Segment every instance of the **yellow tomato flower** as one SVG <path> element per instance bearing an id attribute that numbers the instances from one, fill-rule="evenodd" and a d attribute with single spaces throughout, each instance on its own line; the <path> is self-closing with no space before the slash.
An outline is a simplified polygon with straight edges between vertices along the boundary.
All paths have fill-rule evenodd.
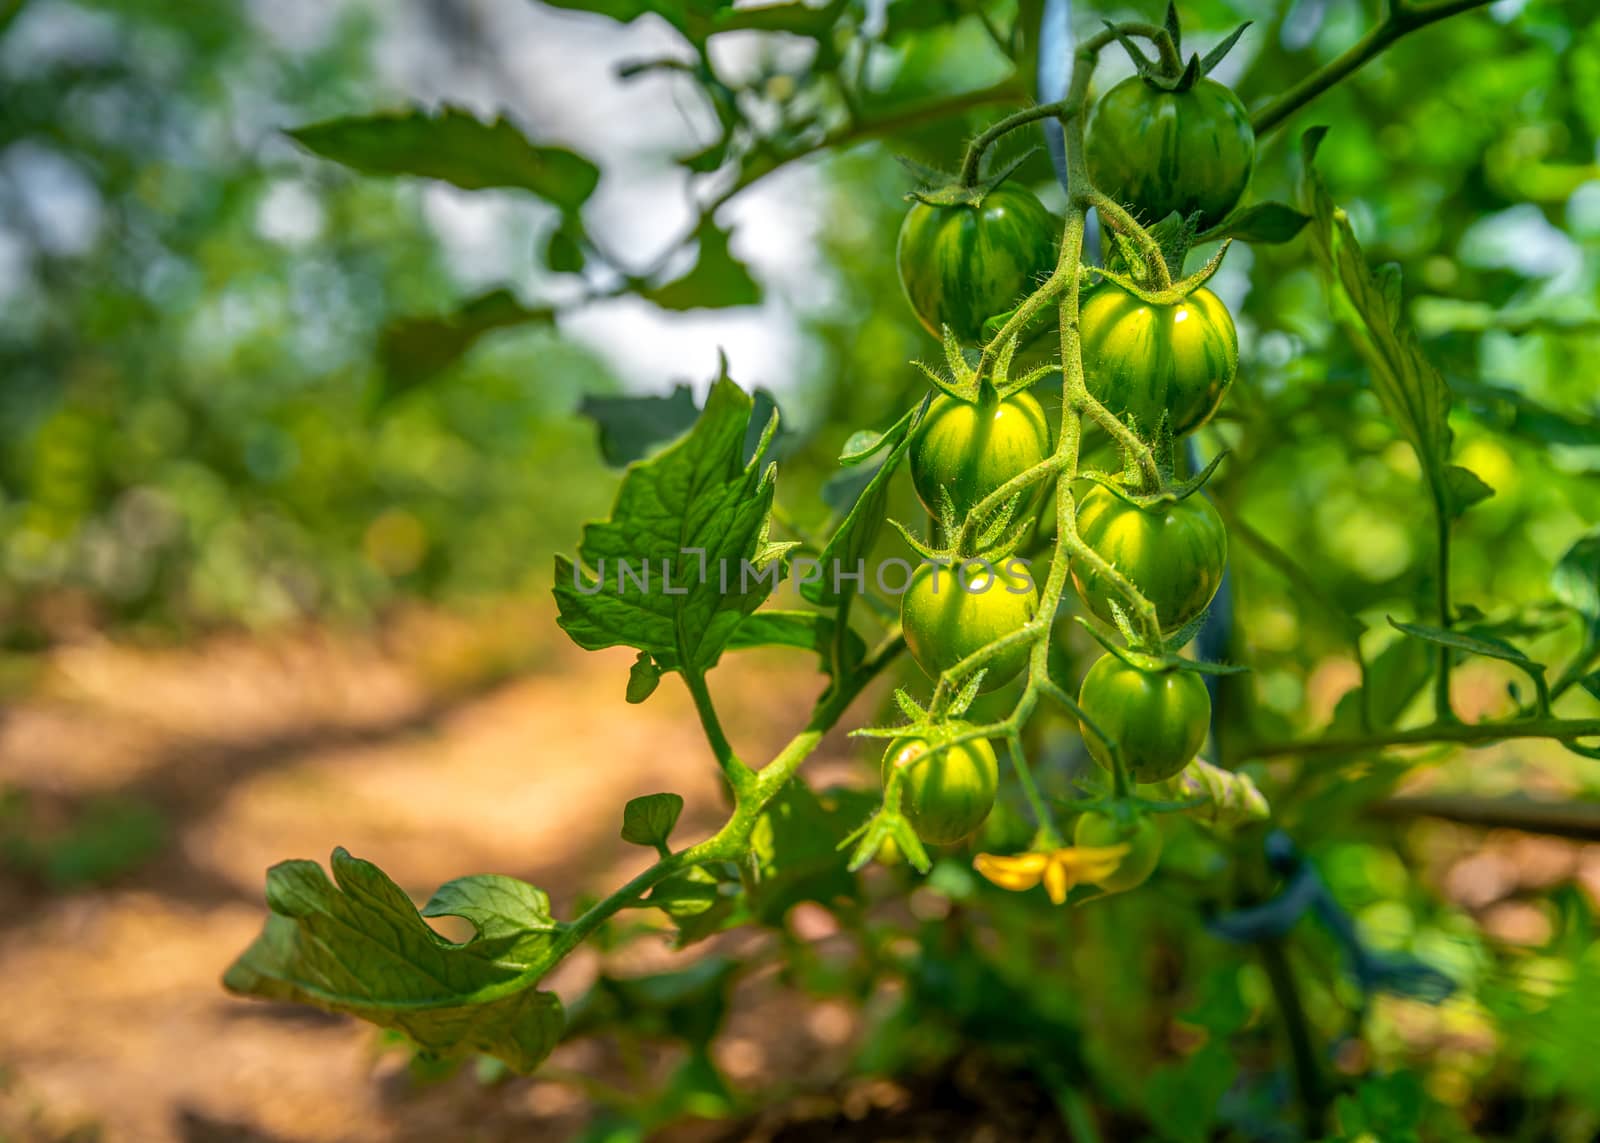
<path id="1" fill-rule="evenodd" d="M 1012 856 L 978 854 L 974 860 L 974 868 L 984 877 L 1001 888 L 1019 892 L 1027 891 L 1042 883 L 1052 903 L 1059 905 L 1064 902 L 1069 891 L 1078 884 L 1099 882 L 1113 874 L 1130 848 L 1126 843 L 1104 847 L 1067 846 L 1047 852 L 1029 852 Z"/>

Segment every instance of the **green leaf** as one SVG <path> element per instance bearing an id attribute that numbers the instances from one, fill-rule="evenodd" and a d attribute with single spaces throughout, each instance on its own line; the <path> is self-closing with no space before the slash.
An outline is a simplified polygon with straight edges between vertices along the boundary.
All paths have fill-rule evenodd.
<path id="1" fill-rule="evenodd" d="M 831 660 L 833 642 L 835 635 L 834 617 L 810 611 L 761 610 L 748 617 L 739 626 L 728 645 L 729 651 L 764 646 L 782 646 L 814 651 L 820 656 L 825 667 Z M 865 657 L 867 649 L 864 639 L 852 629 L 846 634 L 846 650 L 847 666 L 854 666 Z"/>
<path id="2" fill-rule="evenodd" d="M 1408 636 L 1465 653 L 1497 659 L 1508 662 L 1528 670 L 1545 670 L 1544 665 L 1531 660 L 1517 648 L 1505 641 L 1487 633 L 1445 629 L 1426 625 L 1404 623 L 1389 617 L 1389 624 Z"/>
<path id="3" fill-rule="evenodd" d="M 712 19 L 713 32 L 738 31 L 781 32 L 818 39 L 828 35 L 847 4 L 846 0 L 833 0 L 824 6 L 818 7 L 797 0 L 738 8 L 725 7 Z"/>
<path id="4" fill-rule="evenodd" d="M 856 895 L 857 880 L 847 869 L 847 856 L 839 851 L 839 845 L 867 815 L 875 799 L 859 790 L 830 790 L 826 802 L 799 778 L 794 779 L 767 805 L 752 831 L 751 844 L 758 877 L 749 902 L 755 918 L 763 924 L 778 925 L 791 907 L 803 901 L 814 901 L 827 906 Z"/>
<path id="5" fill-rule="evenodd" d="M 1302 206 L 1310 212 L 1309 243 L 1323 274 L 1333 314 L 1368 367 L 1372 385 L 1384 409 L 1414 451 L 1436 505 L 1445 514 L 1457 514 L 1467 506 L 1456 498 L 1476 494 L 1477 488 L 1448 475 L 1451 434 L 1447 419 L 1452 396 L 1442 376 L 1423 354 L 1415 333 L 1404 316 L 1397 268 L 1386 266 L 1375 273 L 1368 267 L 1346 213 L 1334 205 L 1314 165 L 1315 154 L 1327 129 L 1318 127 L 1307 131 L 1303 137 Z"/>
<path id="6" fill-rule="evenodd" d="M 553 960 L 553 943 L 562 926 L 551 917 L 545 895 L 531 886 L 500 876 L 467 877 L 447 884 L 427 907 L 428 916 L 455 915 L 471 921 L 478 935 L 458 945 L 432 931 L 404 892 L 375 866 L 338 849 L 332 854 L 333 882 L 315 861 L 288 861 L 272 867 L 267 878 L 267 901 L 272 912 L 261 935 L 226 972 L 223 983 L 232 992 L 277 1001 L 292 1001 L 358 1017 L 408 1035 L 424 1049 L 444 1056 L 480 1051 L 526 1073 L 548 1055 L 563 1031 L 563 1013 L 557 996 L 533 988 Z"/>
<path id="7" fill-rule="evenodd" d="M 668 396 L 585 396 L 581 399 L 578 412 L 596 422 L 599 429 L 599 440 L 602 456 L 608 465 L 621 467 L 643 458 L 657 445 L 680 436 L 694 424 L 699 413 L 690 385 L 678 384 Z"/>
<path id="8" fill-rule="evenodd" d="M 1237 1064 L 1224 1046 L 1212 1041 L 1182 1061 L 1157 1067 L 1145 1079 L 1141 1107 L 1160 1131 L 1161 1137 L 1174 1143 L 1206 1143 L 1211 1137 L 1219 1103 L 1231 1086 L 1238 1071 Z"/>
<path id="9" fill-rule="evenodd" d="M 761 286 L 751 275 L 747 267 L 732 255 L 729 245 L 730 235 L 707 219 L 697 232 L 698 250 L 695 264 L 687 273 L 667 283 L 640 291 L 642 296 L 665 309 L 680 311 L 704 308 L 723 308 L 758 304 L 763 296 Z"/>
<path id="10" fill-rule="evenodd" d="M 1493 496 L 1494 490 L 1471 470 L 1451 463 L 1444 468 L 1445 483 L 1449 493 L 1449 503 L 1455 515 L 1459 515 L 1472 506 Z"/>
<path id="11" fill-rule="evenodd" d="M 505 188 L 527 190 L 569 213 L 581 207 L 596 187 L 600 173 L 595 164 L 567 149 L 532 144 L 519 129 L 500 117 L 487 124 L 459 108 L 445 107 L 433 115 L 422 110 L 333 120 L 288 131 L 289 136 L 314 153 L 370 175 L 410 175 L 442 180 L 464 189 Z"/>
<path id="12" fill-rule="evenodd" d="M 1293 240 L 1311 220 L 1309 216 L 1283 203 L 1269 201 L 1252 204 L 1239 210 L 1216 226 L 1198 236 L 1197 241 L 1205 242 L 1229 237 L 1255 244 L 1282 244 Z"/>
<path id="13" fill-rule="evenodd" d="M 1563 556 L 1552 573 L 1551 586 L 1557 598 L 1588 621 L 1591 630 L 1600 633 L 1600 529 L 1589 533 L 1573 544 Z"/>
<path id="14" fill-rule="evenodd" d="M 625 698 L 629 704 L 638 705 L 648 700 L 658 687 L 662 673 L 648 653 L 640 651 L 630 669 Z"/>
<path id="15" fill-rule="evenodd" d="M 772 417 L 751 461 L 745 461 L 745 441 L 753 407 L 752 398 L 724 375 L 711 388 L 705 407 L 690 433 L 651 459 L 634 463 L 626 472 L 609 519 L 586 525 L 579 551 L 581 566 L 557 556 L 554 589 L 561 626 L 578 645 L 590 651 L 622 644 L 650 654 L 660 668 L 702 672 L 713 667 L 739 627 L 775 587 L 779 569 L 772 567 L 782 549 L 768 542 L 767 529 L 776 472 L 760 458 L 777 422 Z"/>
<path id="16" fill-rule="evenodd" d="M 1580 686 L 1594 698 L 1600 699 L 1600 670 L 1581 677 L 1578 681 Z"/>
<path id="17" fill-rule="evenodd" d="M 630 800 L 625 804 L 621 839 L 631 844 L 653 848 L 665 847 L 682 811 L 684 802 L 680 795 L 668 792 L 642 796 Z"/>
<path id="18" fill-rule="evenodd" d="M 808 581 L 801 586 L 801 593 L 809 602 L 821 606 L 836 606 L 855 585 L 833 575 L 835 569 L 852 574 L 864 565 L 882 526 L 894 472 L 909 447 L 913 431 L 929 404 L 926 399 L 882 435 L 875 447 L 893 446 L 890 454 L 872 475 L 826 544 L 819 558 L 824 572 L 820 578 Z"/>
<path id="19" fill-rule="evenodd" d="M 1367 663 L 1367 681 L 1373 729 L 1392 726 L 1432 677 L 1436 664 L 1436 657 L 1421 640 L 1396 639 Z M 1361 720 L 1362 687 L 1356 687 L 1339 699 L 1330 722 L 1329 733 L 1357 734 L 1364 730 Z"/>
<path id="20" fill-rule="evenodd" d="M 464 357 L 482 337 L 496 330 L 523 325 L 552 323 L 555 313 L 548 307 L 525 307 L 508 289 L 498 289 L 467 301 L 456 313 L 441 316 L 401 318 L 389 324 L 381 333 L 378 354 L 385 376 L 384 395 L 392 396 L 431 379 Z"/>
<path id="21" fill-rule="evenodd" d="M 579 273 L 585 266 L 585 257 L 580 242 L 584 233 L 581 224 L 574 216 L 567 216 L 557 228 L 549 234 L 544 253 L 544 264 L 554 273 Z"/>

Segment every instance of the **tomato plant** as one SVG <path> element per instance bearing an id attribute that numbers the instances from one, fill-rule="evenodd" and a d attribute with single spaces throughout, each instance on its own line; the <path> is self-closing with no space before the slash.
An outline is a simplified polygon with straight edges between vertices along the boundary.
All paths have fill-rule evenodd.
<path id="1" fill-rule="evenodd" d="M 1093 107 L 1088 126 L 1086 156 L 1090 177 L 1101 190 L 1137 210 L 1144 221 L 1154 223 L 1174 212 L 1185 217 L 1198 213 L 1201 230 L 1222 221 L 1239 202 L 1249 184 L 1255 153 L 1255 134 L 1245 107 L 1231 90 L 1212 79 L 1201 78 L 1187 89 L 1166 90 L 1137 75 L 1114 85 Z"/>
<path id="2" fill-rule="evenodd" d="M 1141 433 L 1154 437 L 1164 430 L 1174 436 L 1190 433 L 1211 418 L 1237 373 L 1238 349 L 1234 324 L 1224 304 L 1210 291 L 1202 287 L 1172 305 L 1151 304 L 1109 283 L 1083 298 L 1081 312 L 1083 362 L 1089 391 L 1110 411 L 1127 420 Z"/>
<path id="3" fill-rule="evenodd" d="M 1213 599 L 1221 583 L 1227 552 L 1226 530 L 1215 509 L 1199 494 L 1180 500 L 1141 506 L 1102 486 L 1092 487 L 1080 497 L 1076 518 L 1078 534 L 1091 552 L 1130 581 L 1153 606 L 1163 632 L 1175 631 L 1199 616 Z M 1083 559 L 1072 564 L 1073 579 L 1081 598 L 1093 613 L 1109 623 L 1114 619 L 1113 605 L 1125 604 L 1109 577 Z"/>
<path id="4" fill-rule="evenodd" d="M 975 728 L 968 723 L 953 719 L 918 736 L 895 739 L 884 753 L 880 777 L 887 788 L 896 769 L 901 773 L 901 806 L 911 826 L 923 841 L 938 845 L 954 844 L 970 835 L 982 825 L 993 807 L 998 783 L 998 761 L 990 742 L 980 738 L 956 744 L 931 755 L 929 750 Z"/>
<path id="5" fill-rule="evenodd" d="M 1203 681 L 1196 673 L 1181 669 L 1143 670 L 1108 652 L 1095 662 L 1082 681 L 1077 700 L 1088 720 L 1083 726 L 1084 742 L 1095 761 L 1110 771 L 1114 766 L 1111 743 L 1121 748 L 1123 763 L 1136 781 L 1143 783 L 1161 782 L 1179 773 L 1200 752 L 1210 723 L 1211 703 Z"/>
<path id="6" fill-rule="evenodd" d="M 1006 183 L 973 201 L 942 205 L 918 202 L 908 210 L 898 235 L 896 257 L 903 291 L 921 323 L 936 336 L 947 326 L 957 338 L 972 345 L 981 341 L 985 321 L 1009 310 L 1040 283 L 1055 266 L 1059 224 L 1030 190 Z"/>
<path id="7" fill-rule="evenodd" d="M 1032 394 L 1024 390 L 1002 401 L 990 394 L 973 403 L 942 394 L 934 400 L 913 441 L 910 456 L 910 473 L 916 494 L 931 514 L 940 515 L 946 496 L 957 516 L 965 519 L 984 498 L 1002 487 L 1005 483 L 1045 460 L 1051 449 L 1050 428 L 1042 406 Z"/>
<path id="8" fill-rule="evenodd" d="M 722 367 L 709 386 L 649 397 L 587 394 L 583 404 L 618 475 L 614 506 L 553 563 L 557 623 L 581 649 L 630 648 L 625 700 L 647 703 L 670 678 L 701 730 L 719 801 L 653 792 L 622 807 L 620 838 L 654 855 L 608 893 L 560 897 L 501 874 L 461 877 L 421 907 L 377 866 L 336 851 L 332 878 L 308 861 L 269 872 L 270 921 L 225 977 L 234 992 L 359 1014 L 443 1057 L 487 1054 L 526 1072 L 604 1012 L 652 1032 L 689 1027 L 687 1061 L 669 1087 L 672 1108 L 732 1106 L 708 1046 L 739 967 L 709 968 L 728 929 L 749 928 L 774 977 L 865 1004 L 892 993 L 901 1007 L 866 1031 L 888 1071 L 955 1043 L 1022 1060 L 1086 1139 L 1104 1122 L 1128 1138 L 1420 1138 L 1422 1094 L 1388 1087 L 1402 1051 L 1367 1024 L 1392 995 L 1437 1006 L 1459 985 L 1428 953 L 1454 940 L 1465 906 L 1441 901 L 1413 949 L 1370 949 L 1350 914 L 1379 880 L 1392 900 L 1427 897 L 1413 870 L 1355 837 L 1392 816 L 1539 824 L 1527 808 L 1390 797 L 1419 757 L 1443 772 L 1461 749 L 1510 743 L 1592 761 L 1600 726 L 1579 704 L 1600 693 L 1600 538 L 1588 534 L 1592 392 L 1557 409 L 1485 372 L 1521 369 L 1553 389 L 1593 335 L 1587 295 L 1553 319 L 1538 284 L 1510 282 L 1534 257 L 1505 235 L 1535 233 L 1572 282 L 1591 280 L 1585 241 L 1545 242 L 1557 218 L 1593 229 L 1592 174 L 1576 96 L 1495 103 L 1450 176 L 1496 197 L 1492 222 L 1442 221 L 1384 199 L 1387 162 L 1446 150 L 1415 120 L 1353 133 L 1334 149 L 1384 148 L 1336 181 L 1365 211 L 1337 207 L 1318 128 L 1253 173 L 1257 144 L 1398 40 L 1475 5 L 1409 0 L 1325 66 L 1292 48 L 1283 20 L 1240 68 L 1253 110 L 1208 77 L 1244 29 L 1185 62 L 1178 16 L 1095 27 L 1067 46 L 1033 5 L 959 6 L 891 3 L 868 18 L 858 4 L 588 5 L 602 17 L 650 17 L 685 50 L 631 65 L 703 94 L 712 143 L 681 159 L 692 217 L 657 257 L 625 261 L 588 203 L 601 171 L 582 155 L 455 109 L 332 121 L 293 133 L 305 147 L 363 170 L 528 193 L 545 202 L 543 261 L 563 287 L 534 302 L 502 289 L 384 335 L 454 362 L 477 340 L 624 297 L 666 312 L 755 306 L 764 286 L 729 233 L 730 201 L 777 169 L 883 137 L 916 151 L 914 204 L 891 240 L 905 180 L 867 149 L 840 165 L 818 247 L 871 251 L 831 283 L 845 300 L 802 320 L 828 351 L 800 383 L 753 395 Z M 607 955 L 643 933 L 712 952 L 653 988 L 604 976 L 572 1011 L 546 981 L 580 947 Z M 973 26 L 1011 63 L 1040 29 L 1041 58 L 991 84 L 916 92 L 930 59 L 965 45 Z M 753 648 L 800 657 L 820 675 L 781 745 L 765 736 L 765 674 L 733 664 Z M 1549 76 L 1593 73 L 1594 45 L 1536 16 L 1520 44 Z M 754 52 L 748 76 L 723 75 L 717 38 L 731 32 L 811 40 L 810 64 Z M 1591 940 L 1589 911 L 1570 901 L 1518 930 L 1543 959 Z M 1555 443 L 1571 473 L 1555 509 L 1512 497 Z M 896 272 L 921 326 L 942 334 L 942 360 L 905 363 L 919 334 L 892 294 Z M 1149 890 L 1105 906 L 1114 923 L 1049 910 L 1145 886 L 1167 849 L 1164 876 Z M 841 729 L 879 744 L 878 783 L 848 769 Z M 1121 44 L 1138 74 L 1090 99 L 1102 55 Z M 1477 1058 L 1468 1071 L 1432 1072 L 1430 1092 L 1462 1092 L 1501 1063 Z M 1501 558 L 1539 569 L 1526 598 L 1498 598 Z M 1456 1139 L 1492 1117 L 1462 1099 L 1433 1117 Z M 1371 269 L 1350 214 L 1416 275 Z M 1204 1031 L 1150 1052 L 1141 1033 L 1194 1020 Z M 1371 68 L 1364 115 L 1402 85 Z M 1057 220 L 1033 191 L 1054 170 L 1065 207 Z M 1020 135 L 1043 126 L 1060 165 L 1034 158 Z M 1576 1097 L 1559 1118 L 1576 1139 L 1595 1121 Z M 1238 323 L 1208 285 L 1225 264 L 1238 305 Z M 1569 1011 L 1583 1011 L 1596 986 L 1574 967 Z M 447 942 L 428 921 L 459 916 L 474 935 Z M 1253 383 L 1217 418 L 1243 357 Z M 1462 92 L 1508 83 L 1496 58 Z M 1129 996 L 1155 1007 L 1107 1032 Z M 923 163 L 956 138 L 965 146 L 943 171 Z M 1553 574 L 1541 559 L 1555 535 L 1567 548 Z M 1495 1018 L 1524 1021 L 1535 1008 L 1506 1002 Z M 827 950 L 798 939 L 805 926 L 831 933 Z M 1588 1077 L 1562 1072 L 1546 1090 L 1579 1088 Z M 1294 930 L 1303 915 L 1325 926 L 1314 942 Z M 812 420 L 776 408 L 813 397 Z M 1148 988 L 1152 964 L 1184 978 Z M 638 1138 L 661 1126 L 631 1106 Z M 976 854 L 928 852 L 971 837 Z M 1479 557 L 1464 580 L 1460 543 Z"/>
<path id="9" fill-rule="evenodd" d="M 926 563 L 917 568 L 901 602 L 901 623 L 907 648 L 915 662 L 933 679 L 996 641 L 1018 633 L 1035 615 L 1038 605 L 1037 589 L 1029 575 L 1009 568 L 973 562 L 952 567 Z M 1029 644 L 1019 643 L 991 659 L 980 687 L 984 691 L 997 689 L 1014 679 L 1028 662 Z"/>

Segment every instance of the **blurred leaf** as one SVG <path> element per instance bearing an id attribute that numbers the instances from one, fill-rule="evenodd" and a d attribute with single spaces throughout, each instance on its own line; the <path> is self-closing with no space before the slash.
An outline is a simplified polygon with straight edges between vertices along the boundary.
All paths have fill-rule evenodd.
<path id="1" fill-rule="evenodd" d="M 551 324 L 554 311 L 544 307 L 525 307 L 508 289 L 498 289 L 469 300 L 453 314 L 436 317 L 408 317 L 395 320 L 381 332 L 378 352 L 387 383 L 384 391 L 391 396 L 425 382 L 461 359 L 483 336 L 496 330 L 531 324 Z"/>
<path id="2" fill-rule="evenodd" d="M 739 971 L 739 962 L 721 957 L 707 957 L 682 970 L 637 976 L 602 975 L 572 1006 L 568 1031 L 570 1036 L 591 1035 L 599 1032 L 625 1030 L 634 1035 L 705 1045 L 714 1037 L 726 1016 L 730 988 Z"/>
<path id="3" fill-rule="evenodd" d="M 1362 1080 L 1354 1093 L 1339 1096 L 1333 1108 L 1338 1133 L 1333 1137 L 1334 1143 L 1355 1143 L 1362 1140 L 1381 1140 L 1385 1143 L 1419 1143 L 1425 1098 L 1420 1078 L 1414 1073 L 1402 1071 L 1386 1075 L 1376 1075 Z"/>
<path id="4" fill-rule="evenodd" d="M 778 925 L 790 908 L 804 900 L 828 906 L 856 895 L 858 879 L 847 871 L 847 855 L 837 849 L 842 840 L 865 819 L 875 798 L 859 791 L 830 791 L 828 805 L 799 778 L 792 779 L 758 818 L 750 843 L 759 875 L 751 897 L 751 909 L 762 924 Z"/>
<path id="5" fill-rule="evenodd" d="M 713 29 L 718 32 L 741 30 L 768 32 L 781 32 L 819 39 L 827 36 L 848 4 L 848 0 L 832 0 L 819 7 L 797 0 L 787 2 L 769 3 L 734 8 L 729 4 L 723 6 L 713 19 Z"/>
<path id="6" fill-rule="evenodd" d="M 579 412 L 597 423 L 602 455 L 609 466 L 621 467 L 643 458 L 657 445 L 680 436 L 694 425 L 699 412 L 690 386 L 680 383 L 666 396 L 622 396 L 618 397 L 585 395 L 580 401 Z"/>
<path id="7" fill-rule="evenodd" d="M 1448 473 L 1452 434 L 1447 421 L 1451 394 L 1439 372 L 1423 354 L 1415 334 L 1403 316 L 1398 266 L 1387 265 L 1374 272 L 1370 269 L 1344 210 L 1335 207 L 1313 163 L 1327 128 L 1308 129 L 1303 138 L 1301 193 L 1312 220 L 1308 233 L 1329 294 L 1330 309 L 1369 368 L 1372 386 L 1385 410 L 1414 450 L 1434 499 L 1442 512 L 1456 516 L 1481 497 L 1479 480 L 1475 485 Z"/>
<path id="8" fill-rule="evenodd" d="M 538 890 L 505 877 L 465 878 L 445 886 L 425 910 L 429 916 L 456 915 L 472 921 L 479 934 L 461 945 L 447 941 L 432 930 L 400 888 L 373 864 L 354 858 L 341 848 L 333 852 L 334 884 L 314 861 L 288 861 L 275 866 L 268 873 L 267 900 L 272 912 L 261 935 L 226 972 L 224 985 L 233 992 L 272 1000 L 296 1002 L 351 1015 L 404 1032 L 425 1049 L 447 1056 L 473 1050 L 494 1056 L 520 1072 L 530 1071 L 550 1052 L 563 1031 L 562 1007 L 556 995 L 533 988 L 545 969 L 560 925 L 549 915 L 547 899 Z"/>
<path id="9" fill-rule="evenodd" d="M 1600 531 L 1594 531 L 1575 542 L 1562 557 L 1552 574 L 1551 584 L 1557 598 L 1588 621 L 1592 631 L 1600 633 Z"/>
<path id="10" fill-rule="evenodd" d="M 1357 733 L 1362 730 L 1361 705 L 1363 688 L 1369 696 L 1373 728 L 1392 726 L 1432 677 L 1436 664 L 1435 657 L 1421 640 L 1395 639 L 1366 665 L 1366 684 L 1352 689 L 1339 699 L 1329 726 L 1329 733 Z"/>
<path id="11" fill-rule="evenodd" d="M 1251 777 L 1247 773 L 1227 771 L 1197 757 L 1189 763 L 1182 772 L 1168 783 L 1167 794 L 1175 800 L 1203 799 L 1204 804 L 1184 811 L 1192 818 L 1214 828 L 1231 829 L 1271 818 L 1271 808 Z"/>
<path id="12" fill-rule="evenodd" d="M 1452 376 L 1450 388 L 1463 399 L 1464 406 L 1481 420 L 1499 430 L 1540 444 L 1591 445 L 1600 437 L 1600 420 L 1554 410 L 1513 389 Z"/>
<path id="13" fill-rule="evenodd" d="M 713 386 L 692 432 L 649 460 L 636 462 L 625 473 L 610 519 L 586 525 L 578 551 L 586 571 L 558 555 L 554 587 L 560 625 L 579 646 L 592 650 L 623 644 L 649 653 L 660 667 L 701 672 L 714 665 L 741 623 L 775 588 L 777 573 L 763 574 L 782 551 L 767 542 L 768 517 L 774 492 L 774 469 L 743 460 L 744 444 L 753 406 L 752 398 L 724 375 Z M 624 568 L 643 569 L 645 580 L 623 584 Z"/>
<path id="14" fill-rule="evenodd" d="M 1444 472 L 1445 482 L 1450 494 L 1450 501 L 1457 514 L 1493 496 L 1494 490 L 1471 470 L 1455 464 L 1445 466 Z"/>
<path id="15" fill-rule="evenodd" d="M 1205 1143 L 1211 1138 L 1219 1104 L 1238 1072 L 1238 1067 L 1225 1045 L 1212 1041 L 1179 1063 L 1158 1066 L 1144 1080 L 1141 1108 L 1165 1139 L 1178 1143 Z"/>
<path id="16" fill-rule="evenodd" d="M 683 276 L 661 285 L 640 290 L 641 296 L 666 309 L 679 311 L 706 308 L 722 308 L 758 304 L 762 298 L 762 287 L 750 274 L 748 268 L 730 253 L 729 234 L 707 219 L 697 232 L 698 250 L 695 265 Z"/>
<path id="17" fill-rule="evenodd" d="M 527 190 L 566 211 L 575 211 L 588 199 L 598 182 L 599 170 L 593 163 L 565 148 L 534 145 L 510 122 L 500 118 L 486 124 L 460 108 L 445 107 L 433 115 L 419 110 L 360 118 L 338 119 L 290 130 L 286 133 L 314 153 L 370 175 L 408 175 L 439 179 L 465 189 L 505 188 Z"/>
<path id="18" fill-rule="evenodd" d="M 621 839 L 635 845 L 654 848 L 666 845 L 682 811 L 684 802 L 680 795 L 668 792 L 642 796 L 631 799 L 625 804 Z"/>
<path id="19" fill-rule="evenodd" d="M 544 253 L 544 262 L 548 269 L 556 273 L 580 273 L 585 266 L 585 256 L 580 243 L 583 235 L 582 225 L 574 216 L 565 216 L 560 225 L 549 234 Z"/>
<path id="20" fill-rule="evenodd" d="M 1209 241 L 1232 238 L 1250 243 L 1281 244 L 1293 240 L 1310 220 L 1308 216 L 1281 202 L 1259 202 L 1243 208 L 1221 223 L 1200 235 L 1196 241 Z"/>

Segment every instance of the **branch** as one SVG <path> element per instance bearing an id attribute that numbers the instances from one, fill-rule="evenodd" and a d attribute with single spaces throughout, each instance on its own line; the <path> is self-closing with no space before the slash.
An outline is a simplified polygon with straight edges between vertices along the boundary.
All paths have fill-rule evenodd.
<path id="1" fill-rule="evenodd" d="M 1383 818 L 1429 817 L 1488 828 L 1503 828 L 1587 841 L 1600 841 L 1600 805 L 1593 802 L 1535 802 L 1520 798 L 1486 798 L 1440 795 L 1393 798 L 1377 802 L 1367 809 L 1370 814 Z"/>
<path id="2" fill-rule="evenodd" d="M 1437 0 L 1433 3 L 1417 4 L 1402 0 L 1393 0 L 1388 17 L 1343 54 L 1261 108 L 1251 119 L 1257 137 L 1264 136 L 1278 127 L 1296 111 L 1339 82 L 1351 75 L 1406 34 L 1443 19 L 1487 5 L 1492 0 Z"/>
<path id="3" fill-rule="evenodd" d="M 1244 748 L 1240 759 L 1360 753 L 1398 747 L 1450 743 L 1476 747 L 1517 739 L 1546 739 L 1568 742 L 1590 737 L 1600 737 L 1600 719 L 1575 719 L 1545 718 L 1501 723 L 1480 723 L 1436 722 L 1427 726 L 1363 736 L 1335 737 L 1299 742 L 1261 744 Z"/>

